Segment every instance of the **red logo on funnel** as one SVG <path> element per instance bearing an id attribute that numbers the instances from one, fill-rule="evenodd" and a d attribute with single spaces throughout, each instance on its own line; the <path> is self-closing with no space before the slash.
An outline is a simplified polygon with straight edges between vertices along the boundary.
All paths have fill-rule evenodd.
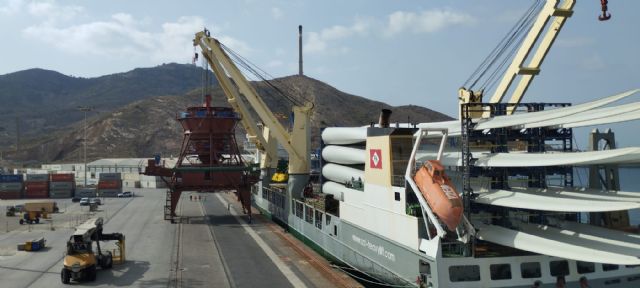
<path id="1" fill-rule="evenodd" d="M 381 169 L 382 169 L 382 162 L 381 153 L 381 149 L 371 149 L 370 152 L 370 168 Z"/>

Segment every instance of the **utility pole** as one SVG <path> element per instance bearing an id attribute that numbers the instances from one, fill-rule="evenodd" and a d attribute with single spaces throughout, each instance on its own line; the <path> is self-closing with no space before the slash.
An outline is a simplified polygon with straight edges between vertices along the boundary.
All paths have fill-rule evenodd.
<path id="1" fill-rule="evenodd" d="M 83 143 L 84 149 L 83 147 L 84 153 L 84 186 L 86 189 L 87 185 L 87 148 L 86 144 L 87 136 L 87 112 L 93 111 L 93 107 L 82 106 L 78 106 L 77 109 L 84 112 L 84 130 Z"/>

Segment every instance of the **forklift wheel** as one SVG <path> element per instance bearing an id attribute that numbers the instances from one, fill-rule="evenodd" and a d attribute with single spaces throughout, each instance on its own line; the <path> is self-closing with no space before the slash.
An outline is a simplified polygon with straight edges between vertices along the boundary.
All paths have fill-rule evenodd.
<path id="1" fill-rule="evenodd" d="M 109 250 L 104 257 L 104 262 L 102 266 L 103 269 L 108 269 L 112 268 L 113 264 L 113 257 L 111 252 Z"/>
<path id="2" fill-rule="evenodd" d="M 70 282 L 71 277 L 70 272 L 69 270 L 63 268 L 61 271 L 61 280 L 63 284 L 69 284 Z"/>
<path id="3" fill-rule="evenodd" d="M 90 281 L 95 281 L 96 279 L 96 265 L 89 267 L 86 272 L 87 274 L 87 280 Z"/>

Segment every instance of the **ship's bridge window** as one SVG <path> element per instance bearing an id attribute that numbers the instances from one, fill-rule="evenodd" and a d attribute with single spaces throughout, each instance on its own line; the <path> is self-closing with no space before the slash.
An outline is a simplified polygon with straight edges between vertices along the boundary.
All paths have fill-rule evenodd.
<path id="1" fill-rule="evenodd" d="M 541 266 L 539 262 L 525 262 L 521 264 L 521 277 L 524 278 L 537 278 L 541 277 Z"/>
<path id="2" fill-rule="evenodd" d="M 618 270 L 619 268 L 619 266 L 618 265 L 608 264 L 602 264 L 603 271 L 609 271 Z"/>
<path id="3" fill-rule="evenodd" d="M 577 270 L 579 274 L 584 274 L 591 273 L 595 272 L 595 264 L 590 262 L 587 262 L 577 261 Z"/>
<path id="4" fill-rule="evenodd" d="M 551 276 L 555 277 L 560 276 L 565 276 L 569 274 L 569 268 L 568 261 L 564 260 L 559 260 L 561 261 L 552 261 L 549 263 L 550 271 Z"/>
<path id="5" fill-rule="evenodd" d="M 462 265 L 458 266 L 449 266 L 449 277 L 451 282 L 461 282 L 480 281 L 480 269 L 478 265 Z"/>
<path id="6" fill-rule="evenodd" d="M 510 279 L 512 278 L 511 273 L 511 269 L 510 264 L 492 264 L 491 266 L 490 264 L 490 269 L 491 279 L 494 280 L 505 280 Z"/>

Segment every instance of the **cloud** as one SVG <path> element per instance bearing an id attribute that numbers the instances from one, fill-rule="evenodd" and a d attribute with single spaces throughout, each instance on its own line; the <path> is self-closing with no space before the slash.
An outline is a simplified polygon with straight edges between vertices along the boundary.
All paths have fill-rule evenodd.
<path id="1" fill-rule="evenodd" d="M 22 31 L 23 37 L 37 41 L 41 41 L 67 53 L 74 54 L 103 56 L 125 58 L 146 58 L 155 62 L 173 62 L 186 63 L 191 59 L 193 51 L 191 42 L 195 33 L 202 30 L 206 26 L 203 18 L 195 16 L 186 16 L 180 17 L 175 21 L 161 24 L 158 32 L 151 32 L 149 20 L 138 20 L 130 14 L 118 13 L 103 21 L 96 21 L 63 27 L 59 27 L 58 23 L 46 21 L 29 27 Z M 222 35 L 217 37 L 224 44 L 242 54 L 248 54 L 251 50 L 247 44 L 237 39 Z M 219 29 L 214 26 L 211 31 L 217 33 Z"/>
<path id="2" fill-rule="evenodd" d="M 312 53 L 318 53 L 327 52 L 329 47 L 329 43 L 338 41 L 356 35 L 366 35 L 371 27 L 371 22 L 365 19 L 357 19 L 354 24 L 348 27 L 339 25 L 337 25 L 324 29 L 319 32 L 309 32 L 306 37 L 306 42 L 304 46 L 305 52 Z M 342 53 L 349 50 L 347 47 L 341 47 L 333 50 Z"/>
<path id="3" fill-rule="evenodd" d="M 27 6 L 27 10 L 30 15 L 48 22 L 54 23 L 71 20 L 76 16 L 84 11 L 84 7 L 73 5 L 67 6 L 63 6 L 57 5 L 56 1 L 50 0 L 52 1 L 30 2 Z"/>
<path id="4" fill-rule="evenodd" d="M 463 24 L 468 24 L 474 22 L 474 18 L 467 14 L 446 10 L 435 9 L 431 10 L 428 10 L 417 13 L 413 12 L 397 11 L 389 15 L 387 24 L 384 30 L 384 35 L 390 37 L 407 31 L 415 34 L 422 33 L 432 33 L 443 29 L 449 26 Z"/>
<path id="5" fill-rule="evenodd" d="M 271 16 L 275 19 L 281 19 L 284 15 L 284 13 L 280 8 L 276 7 L 272 7 L 274 8 L 271 8 Z"/>
<path id="6" fill-rule="evenodd" d="M 5 15 L 12 15 L 16 14 L 21 11 L 23 4 L 24 0 L 6 0 L 1 4 L 0 5 L 0 14 Z"/>

